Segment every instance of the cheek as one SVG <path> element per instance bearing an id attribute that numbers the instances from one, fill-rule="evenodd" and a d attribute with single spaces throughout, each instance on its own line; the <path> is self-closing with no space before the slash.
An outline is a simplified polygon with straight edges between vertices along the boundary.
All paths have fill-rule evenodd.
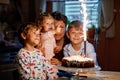
<path id="1" fill-rule="evenodd" d="M 65 32 L 65 28 L 63 28 L 62 27 L 61 32 Z"/>
<path id="2" fill-rule="evenodd" d="M 69 39 L 73 39 L 73 36 L 69 35 L 69 37 L 68 35 Z"/>
<path id="3" fill-rule="evenodd" d="M 61 32 L 60 36 L 61 38 L 65 36 L 65 32 Z"/>
<path id="4" fill-rule="evenodd" d="M 44 27 L 43 30 L 46 31 L 47 31 L 47 27 Z"/>

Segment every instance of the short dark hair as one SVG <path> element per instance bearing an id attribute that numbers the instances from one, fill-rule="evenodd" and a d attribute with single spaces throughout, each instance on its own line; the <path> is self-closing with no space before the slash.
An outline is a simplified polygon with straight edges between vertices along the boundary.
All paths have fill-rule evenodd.
<path id="1" fill-rule="evenodd" d="M 51 13 L 52 17 L 56 20 L 62 20 L 65 24 L 65 26 L 67 26 L 67 22 L 68 22 L 67 16 L 66 16 L 63 14 L 57 11 Z"/>

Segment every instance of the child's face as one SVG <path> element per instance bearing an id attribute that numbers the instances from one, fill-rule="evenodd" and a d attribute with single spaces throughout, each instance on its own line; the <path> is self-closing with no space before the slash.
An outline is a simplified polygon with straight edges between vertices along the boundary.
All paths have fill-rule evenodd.
<path id="1" fill-rule="evenodd" d="M 40 30 L 38 28 L 38 30 L 31 28 L 33 29 L 29 29 L 27 34 L 24 38 L 27 43 L 34 46 L 38 45 L 40 41 Z"/>
<path id="2" fill-rule="evenodd" d="M 83 30 L 79 28 L 71 28 L 68 33 L 68 37 L 70 40 L 72 44 L 80 44 L 83 40 Z"/>
<path id="3" fill-rule="evenodd" d="M 45 18 L 43 22 L 43 31 L 46 32 L 54 29 L 54 20 L 51 18 Z"/>

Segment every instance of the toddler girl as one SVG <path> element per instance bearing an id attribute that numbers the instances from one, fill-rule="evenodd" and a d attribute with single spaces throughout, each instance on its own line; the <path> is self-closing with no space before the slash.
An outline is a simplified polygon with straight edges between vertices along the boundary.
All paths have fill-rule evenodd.
<path id="1" fill-rule="evenodd" d="M 60 27 L 59 26 L 56 28 L 54 28 L 54 20 L 52 16 L 48 13 L 41 13 L 38 20 L 38 24 L 40 28 L 42 28 L 41 32 L 42 30 L 41 37 L 41 44 L 38 45 L 38 49 L 40 45 L 43 49 L 44 47 L 44 54 L 45 52 L 44 56 L 49 60 L 51 60 L 51 59 L 54 55 L 54 50 L 56 47 L 56 42 L 54 37 L 54 33 L 55 34 L 60 32 Z"/>

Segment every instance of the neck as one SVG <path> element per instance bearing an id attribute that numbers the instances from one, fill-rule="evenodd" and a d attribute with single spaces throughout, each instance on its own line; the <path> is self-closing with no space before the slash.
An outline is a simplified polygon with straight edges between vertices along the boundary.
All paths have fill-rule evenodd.
<path id="1" fill-rule="evenodd" d="M 24 48 L 25 50 L 32 51 L 34 50 L 34 46 L 32 46 L 28 44 L 26 44 Z"/>
<path id="2" fill-rule="evenodd" d="M 56 40 L 56 44 L 59 45 L 63 45 L 64 41 L 64 38 L 63 38 L 59 40 Z"/>
<path id="3" fill-rule="evenodd" d="M 56 48 L 55 53 L 57 53 L 62 50 L 64 43 L 64 38 L 60 40 L 57 40 L 56 42 L 57 46 L 57 50 Z"/>
<path id="4" fill-rule="evenodd" d="M 81 44 L 72 44 L 72 47 L 75 48 L 73 49 L 77 51 L 80 50 L 81 46 Z"/>

